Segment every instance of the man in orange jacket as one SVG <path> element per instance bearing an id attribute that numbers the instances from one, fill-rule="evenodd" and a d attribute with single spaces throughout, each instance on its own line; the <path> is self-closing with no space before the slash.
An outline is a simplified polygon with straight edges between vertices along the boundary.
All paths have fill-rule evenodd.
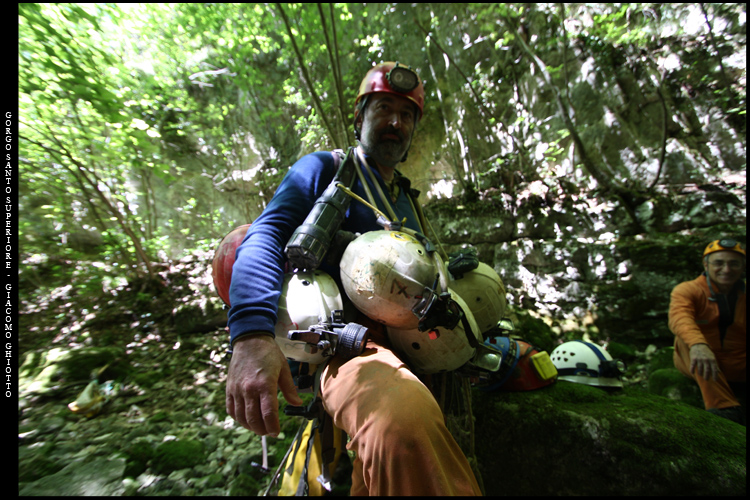
<path id="1" fill-rule="evenodd" d="M 732 386 L 744 388 L 746 381 L 746 301 L 745 282 L 741 279 L 746 266 L 746 250 L 734 240 L 723 239 L 711 242 L 706 248 L 703 255 L 704 273 L 694 280 L 681 283 L 672 290 L 669 314 L 669 326 L 675 337 L 674 363 L 676 368 L 697 382 L 701 390 L 706 410 L 714 414 L 744 424 L 743 412 Z"/>

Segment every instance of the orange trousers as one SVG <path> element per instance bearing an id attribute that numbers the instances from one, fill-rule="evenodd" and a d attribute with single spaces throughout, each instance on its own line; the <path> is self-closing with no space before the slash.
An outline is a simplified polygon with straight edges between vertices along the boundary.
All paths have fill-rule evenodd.
<path id="1" fill-rule="evenodd" d="M 346 362 L 334 357 L 325 369 L 321 378 L 321 390 L 324 409 L 331 415 L 336 426 L 344 430 L 351 438 L 347 448 L 356 452 L 353 466 L 351 495 L 407 495 L 411 496 L 462 495 L 481 495 L 481 491 L 467 459 L 446 427 L 442 411 L 431 392 L 385 344 L 371 338 L 363 354 Z"/>
<path id="2" fill-rule="evenodd" d="M 707 380 L 695 373 L 689 373 L 690 363 L 689 347 L 680 339 L 676 337 L 673 359 L 676 368 L 685 375 L 695 380 L 700 388 L 706 409 L 720 409 L 740 405 L 728 382 L 746 382 L 746 357 L 723 357 L 721 352 L 715 352 L 720 371 L 715 381 L 711 379 Z"/>

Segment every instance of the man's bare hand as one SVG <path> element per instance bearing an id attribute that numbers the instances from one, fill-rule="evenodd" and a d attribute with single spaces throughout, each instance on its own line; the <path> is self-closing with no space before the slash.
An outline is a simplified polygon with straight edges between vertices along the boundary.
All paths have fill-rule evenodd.
<path id="1" fill-rule="evenodd" d="M 228 414 L 241 425 L 259 435 L 270 435 L 275 437 L 280 431 L 277 391 L 281 390 L 284 397 L 292 405 L 299 406 L 303 404 L 297 393 L 287 361 L 273 338 L 266 335 L 256 335 L 240 338 L 234 343 L 232 356 L 228 373 L 226 392 L 226 406 Z"/>
<path id="2" fill-rule="evenodd" d="M 710 376 L 714 380 L 716 380 L 720 370 L 714 354 L 707 344 L 696 344 L 691 347 L 689 352 L 691 361 L 690 368 L 691 374 L 695 370 L 696 374 L 708 381 Z"/>

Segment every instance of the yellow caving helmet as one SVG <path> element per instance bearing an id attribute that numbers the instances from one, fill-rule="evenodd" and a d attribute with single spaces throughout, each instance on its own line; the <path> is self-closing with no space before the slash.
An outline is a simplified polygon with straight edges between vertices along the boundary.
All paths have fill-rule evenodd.
<path id="1" fill-rule="evenodd" d="M 416 373 L 429 374 L 455 370 L 471 360 L 476 351 L 471 345 L 468 336 L 473 336 L 480 345 L 483 341 L 480 330 L 468 306 L 459 294 L 449 288 L 451 299 L 455 301 L 463 312 L 471 331 L 467 332 L 463 321 L 459 322 L 453 330 L 442 327 L 433 328 L 423 332 L 416 328 L 412 329 L 402 329 L 387 327 L 388 337 L 395 351 L 406 359 L 409 365 Z"/>
<path id="2" fill-rule="evenodd" d="M 708 255 L 715 252 L 722 251 L 732 251 L 740 254 L 744 257 L 746 257 L 746 250 L 740 243 L 733 239 L 727 239 L 715 240 L 708 244 L 703 253 L 704 258 Z"/>
<path id="3" fill-rule="evenodd" d="M 340 261 L 341 282 L 345 292 L 357 309 L 372 319 L 389 327 L 404 329 L 417 329 L 419 319 L 412 310 L 421 300 L 425 287 L 433 287 L 438 270 L 432 257 L 417 239 L 404 232 L 379 230 L 365 233 L 355 239 L 348 245 Z"/>
<path id="4" fill-rule="evenodd" d="M 506 290 L 500 277 L 493 268 L 484 263 L 480 262 L 477 268 L 463 274 L 462 278 L 452 281 L 450 286 L 465 301 L 482 333 L 491 329 L 503 318 L 507 305 Z"/>

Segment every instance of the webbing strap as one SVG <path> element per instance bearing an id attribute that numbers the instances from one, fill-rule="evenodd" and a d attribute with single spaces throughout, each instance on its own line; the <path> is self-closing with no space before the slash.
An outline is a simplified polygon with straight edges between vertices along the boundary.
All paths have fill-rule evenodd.
<path id="1" fill-rule="evenodd" d="M 306 496 L 310 493 L 308 480 L 310 460 L 313 452 L 316 432 L 320 433 L 321 445 L 321 467 L 322 473 L 317 479 L 327 491 L 331 490 L 330 482 L 331 476 L 328 465 L 330 456 L 336 452 L 333 443 L 333 426 L 330 418 L 326 413 L 319 398 L 320 392 L 320 382 L 323 370 L 327 364 L 328 360 L 318 366 L 314 376 L 313 387 L 314 398 L 308 407 L 308 412 L 317 409 L 317 415 L 313 416 L 313 425 L 308 440 L 304 466 L 299 481 L 295 496 Z M 297 444 L 295 451 L 295 456 L 301 445 L 301 434 L 298 433 Z M 308 420 L 311 415 L 307 415 Z"/>

